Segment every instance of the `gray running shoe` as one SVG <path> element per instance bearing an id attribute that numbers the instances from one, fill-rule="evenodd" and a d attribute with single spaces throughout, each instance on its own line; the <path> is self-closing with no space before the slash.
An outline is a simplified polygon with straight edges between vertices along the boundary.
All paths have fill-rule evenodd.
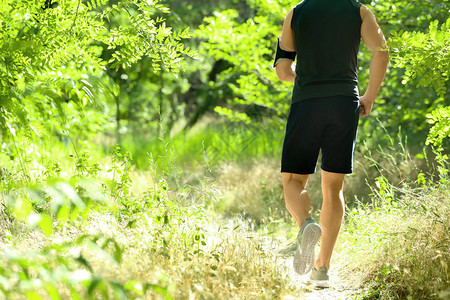
<path id="1" fill-rule="evenodd" d="M 305 274 L 309 272 L 313 266 L 315 257 L 315 247 L 317 243 L 321 236 L 322 231 L 320 225 L 316 223 L 310 218 L 308 218 L 303 225 L 297 237 L 298 242 L 298 246 L 293 259 L 293 265 L 295 272 L 301 275 Z"/>
<path id="2" fill-rule="evenodd" d="M 319 267 L 319 270 L 316 270 L 316 268 L 313 268 L 310 275 L 310 279 L 309 282 L 315 287 L 323 288 L 327 288 L 330 287 L 329 281 L 328 270 L 326 267 Z"/>

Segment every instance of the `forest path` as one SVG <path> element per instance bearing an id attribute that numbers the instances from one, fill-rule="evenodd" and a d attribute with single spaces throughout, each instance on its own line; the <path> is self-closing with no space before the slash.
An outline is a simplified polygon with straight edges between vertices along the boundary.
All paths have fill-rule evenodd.
<path id="1" fill-rule="evenodd" d="M 363 293 L 363 290 L 358 290 L 348 283 L 340 279 L 338 275 L 330 271 L 330 288 L 315 288 L 308 283 L 310 273 L 303 275 L 298 275 L 293 268 L 293 256 L 280 259 L 281 266 L 286 272 L 289 277 L 292 281 L 294 285 L 298 287 L 301 293 L 297 299 L 306 300 L 340 300 L 355 299 L 356 295 Z"/>

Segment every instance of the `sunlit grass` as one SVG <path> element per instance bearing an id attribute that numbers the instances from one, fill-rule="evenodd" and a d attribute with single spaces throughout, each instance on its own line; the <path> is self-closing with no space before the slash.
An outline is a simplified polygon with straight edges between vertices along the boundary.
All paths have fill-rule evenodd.
<path id="1" fill-rule="evenodd" d="M 247 162 L 263 158 L 280 156 L 284 136 L 283 129 L 278 127 L 249 126 L 231 123 L 202 122 L 190 130 L 176 135 L 170 138 L 161 138 L 153 134 L 139 134 L 139 138 L 129 135 L 125 136 L 123 144 L 128 151 L 132 152 L 138 168 L 149 168 L 149 153 L 162 171 L 172 162 L 167 159 L 173 160 L 179 167 L 198 168 L 202 169 L 216 167 L 227 161 L 240 162 Z"/>
<path id="2" fill-rule="evenodd" d="M 101 277 L 120 282 L 135 280 L 142 282 L 150 282 L 168 289 L 169 295 L 177 299 L 247 299 L 251 298 L 272 299 L 279 299 L 286 295 L 293 295 L 299 292 L 285 272 L 280 268 L 274 245 L 278 241 L 268 239 L 255 231 L 249 223 L 242 219 L 223 219 L 214 213 L 206 211 L 204 206 L 192 205 L 187 208 L 175 204 L 166 199 L 166 203 L 149 211 L 133 216 L 135 222 L 131 228 L 127 227 L 127 222 L 118 220 L 114 213 L 100 212 L 92 212 L 86 221 L 69 224 L 54 233 L 51 238 L 46 238 L 42 233 L 24 230 L 1 248 L 12 247 L 20 251 L 38 249 L 52 243 L 74 240 L 84 234 L 94 235 L 101 234 L 115 239 L 125 250 L 120 264 L 115 263 L 94 249 L 87 247 L 80 250 L 93 269 L 93 273 Z M 147 294 L 146 299 L 159 298 L 157 290 L 152 290 Z M 69 292 L 62 289 L 62 294 L 70 295 Z M 40 294 L 45 295 L 42 290 Z"/>
<path id="3" fill-rule="evenodd" d="M 85 235 L 93 237 L 100 235 L 114 240 L 121 248 L 122 257 L 120 262 L 111 259 L 109 254 L 94 247 L 90 244 L 58 250 L 56 254 L 69 257 L 81 255 L 92 269 L 87 273 L 74 261 L 69 270 L 81 269 L 69 276 L 80 276 L 80 284 L 72 285 L 82 297 L 88 297 L 86 287 L 81 282 L 93 277 L 123 284 L 129 282 L 150 283 L 154 285 L 146 294 L 147 299 L 170 297 L 177 299 L 224 299 L 237 298 L 244 299 L 253 298 L 272 299 L 299 293 L 298 289 L 283 269 L 276 253 L 278 241 L 266 235 L 266 231 L 257 231 L 252 220 L 235 216 L 224 217 L 212 208 L 225 191 L 220 191 L 212 180 L 197 178 L 195 186 L 189 185 L 173 165 L 170 183 L 153 168 L 148 171 L 129 169 L 119 161 L 120 168 L 114 170 L 113 157 L 100 161 L 86 157 L 76 163 L 65 161 L 60 165 L 63 170 L 59 177 L 85 176 L 102 185 L 105 193 L 104 203 L 90 211 L 86 219 L 77 219 L 67 222 L 59 222 L 55 215 L 53 233 L 49 238 L 38 229 L 31 229 L 14 218 L 11 205 L 3 200 L 0 204 L 1 227 L 7 230 L 0 236 L 3 243 L 0 251 L 12 251 L 17 255 L 29 258 L 40 255 L 43 264 L 54 265 L 55 272 L 59 272 L 60 265 L 52 256 L 41 252 L 47 246 L 73 242 Z M 12 299 L 19 298 L 31 290 L 45 298 L 47 294 L 43 287 L 50 283 L 57 288 L 62 297 L 70 297 L 72 292 L 67 285 L 59 282 L 63 277 L 42 277 L 38 265 L 32 263 L 29 267 L 31 279 L 27 283 L 34 282 L 34 287 L 24 285 L 7 296 Z M 10 186 L 9 192 L 19 192 L 21 184 Z M 94 291 L 95 299 L 106 299 L 100 292 Z M 131 186 L 129 190 L 119 184 L 127 184 L 128 173 Z M 90 169 L 95 164 L 99 164 L 100 171 Z M 5 261 L 4 267 L 15 263 Z M 115 298 L 110 290 L 108 299 Z M 55 150 L 54 163 L 59 158 Z"/>
<path id="4" fill-rule="evenodd" d="M 374 198 L 374 206 L 362 206 L 350 210 L 347 217 L 347 223 L 339 239 L 335 264 L 341 277 L 353 288 L 363 288 L 368 292 L 360 298 L 368 299 L 446 299 L 449 295 L 450 272 L 448 266 L 450 259 L 450 199 L 449 188 L 448 184 L 440 187 L 430 187 L 419 189 L 413 189 L 407 186 L 395 191 L 398 198 L 389 200 L 385 197 Z"/>
<path id="5" fill-rule="evenodd" d="M 47 177 L 90 179 L 104 191 L 104 204 L 93 207 L 86 219 L 76 219 L 67 223 L 61 222 L 54 216 L 54 233 L 47 238 L 40 230 L 29 228 L 14 218 L 6 197 L 0 200 L 1 250 L 12 250 L 26 258 L 28 252 L 58 269 L 62 266 L 58 261 L 39 252 L 44 247 L 64 242 L 71 243 L 86 234 L 92 237 L 99 235 L 113 239 L 121 248 L 122 258 L 120 262 L 112 260 L 106 252 L 84 244 L 69 250 L 62 249 L 56 254 L 69 257 L 79 250 L 91 267 L 91 275 L 106 282 L 152 284 L 145 297 L 149 299 L 171 297 L 178 299 L 276 299 L 302 296 L 303 287 L 286 267 L 286 261 L 276 254 L 297 232 L 284 206 L 279 165 L 279 143 L 267 144 L 271 133 L 255 133 L 245 129 L 236 129 L 227 135 L 220 134 L 216 128 L 204 127 L 182 138 L 178 137 L 166 144 L 141 145 L 138 160 L 148 160 L 138 168 L 127 164 L 128 158 L 115 154 L 106 156 L 94 147 L 78 153 L 69 145 L 59 143 L 38 146 L 21 144 L 29 154 L 23 162 L 27 172 L 21 171 L 19 161 L 10 162 L 7 154 L 1 154 L 0 161 L 5 162 L 1 180 L 2 192 L 19 194 L 26 181 L 45 184 Z M 449 276 L 448 266 L 449 216 L 448 174 L 445 164 L 440 167 L 440 175 L 419 175 L 420 171 L 405 149 L 396 149 L 400 145 L 379 153 L 356 153 L 356 174 L 346 178 L 346 193 L 348 200 L 348 214 L 332 262 L 332 273 L 343 288 L 367 290 L 360 298 L 403 299 L 407 297 L 433 299 L 445 294 Z M 321 205 L 320 170 L 309 178 L 308 190 L 312 199 L 313 215 L 317 218 Z M 225 146 L 235 140 L 250 139 L 251 143 L 238 155 Z M 70 295 L 69 287 L 55 279 L 62 295 Z M 47 280 L 38 276 L 38 265 L 32 265 L 31 279 Z M 86 288 L 80 284 L 76 287 L 81 295 L 87 296 Z M 34 289 L 41 295 L 47 295 L 41 286 Z M 93 291 L 97 298 L 105 298 L 99 291 Z M 73 264 L 69 269 L 75 271 L 81 266 Z"/>

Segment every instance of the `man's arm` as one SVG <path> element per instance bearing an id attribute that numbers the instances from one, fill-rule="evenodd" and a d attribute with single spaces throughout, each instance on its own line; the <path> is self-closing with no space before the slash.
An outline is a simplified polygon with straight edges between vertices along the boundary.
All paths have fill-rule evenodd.
<path id="1" fill-rule="evenodd" d="M 291 22 L 293 13 L 293 9 L 291 9 L 284 20 L 282 32 L 280 39 L 280 46 L 283 50 L 290 51 L 295 51 L 295 46 L 292 28 L 291 27 Z M 289 59 L 283 59 L 276 64 L 276 71 L 278 76 L 280 80 L 294 82 L 296 75 L 294 71 L 295 67 L 294 61 Z"/>
<path id="2" fill-rule="evenodd" d="M 369 115 L 385 75 L 389 61 L 389 56 L 385 38 L 382 31 L 377 22 L 375 16 L 371 10 L 364 5 L 362 5 L 360 10 L 362 21 L 361 32 L 361 36 L 365 45 L 372 53 L 372 58 L 370 66 L 369 82 L 368 87 L 364 95 L 360 99 L 360 115 L 364 117 Z"/>

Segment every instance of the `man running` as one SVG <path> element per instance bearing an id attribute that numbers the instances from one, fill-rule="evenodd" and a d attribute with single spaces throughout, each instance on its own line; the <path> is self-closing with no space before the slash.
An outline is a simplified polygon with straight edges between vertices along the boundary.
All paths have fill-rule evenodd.
<path id="1" fill-rule="evenodd" d="M 353 153 L 359 117 L 364 117 L 369 115 L 386 72 L 389 59 L 385 38 L 371 10 L 355 0 L 304 0 L 289 12 L 285 18 L 281 36 L 278 40 L 277 51 L 274 64 L 278 77 L 283 81 L 295 82 L 283 148 L 281 168 L 286 206 L 299 228 L 298 243 L 293 262 L 294 270 L 300 274 L 305 274 L 312 270 L 309 281 L 316 286 L 325 287 L 329 286 L 328 275 L 332 253 L 343 220 L 344 210 L 343 184 L 345 175 L 353 172 Z M 319 149 L 322 153 L 321 170 L 323 200 L 319 225 L 310 218 L 310 200 L 306 188 L 309 175 L 315 172 Z M 361 38 L 372 54 L 368 87 L 363 96 L 359 97 L 357 73 L 357 57 Z M 315 261 L 315 246 L 322 235 L 319 258 Z M 293 63 L 297 55 L 297 65 Z"/>

